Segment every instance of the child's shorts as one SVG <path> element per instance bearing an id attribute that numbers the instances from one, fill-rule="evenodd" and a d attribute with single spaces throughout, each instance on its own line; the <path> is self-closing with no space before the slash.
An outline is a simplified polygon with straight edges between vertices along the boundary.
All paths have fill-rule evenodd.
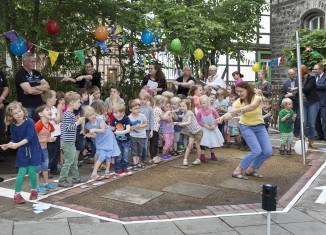
<path id="1" fill-rule="evenodd" d="M 180 140 L 180 138 L 181 132 L 174 132 L 174 143 L 178 143 Z"/>
<path id="2" fill-rule="evenodd" d="M 131 137 L 131 157 L 138 156 L 139 158 L 142 154 L 144 146 L 145 146 L 146 138 L 137 138 Z"/>
<path id="3" fill-rule="evenodd" d="M 49 162 L 48 149 L 46 148 L 47 149 L 43 149 L 42 152 L 43 155 L 42 160 L 42 164 L 36 167 L 36 171 L 37 173 L 44 172 L 49 170 Z"/>
<path id="4" fill-rule="evenodd" d="M 281 133 L 281 145 L 292 144 L 293 140 L 293 133 Z"/>
<path id="5" fill-rule="evenodd" d="M 239 135 L 239 129 L 236 127 L 228 126 L 227 129 L 227 134 L 231 135 L 229 136 L 234 136 Z"/>
<path id="6" fill-rule="evenodd" d="M 197 141 L 201 141 L 201 140 L 203 136 L 203 131 L 201 130 L 196 133 L 195 134 L 189 133 L 189 138 L 192 138 L 196 140 Z"/>
<path id="7" fill-rule="evenodd" d="M 101 162 L 105 162 L 103 161 L 110 162 L 111 162 L 111 157 L 112 159 L 111 153 L 112 155 L 112 150 L 108 150 L 98 149 L 97 150 L 96 152 L 98 156 L 98 160 Z"/>

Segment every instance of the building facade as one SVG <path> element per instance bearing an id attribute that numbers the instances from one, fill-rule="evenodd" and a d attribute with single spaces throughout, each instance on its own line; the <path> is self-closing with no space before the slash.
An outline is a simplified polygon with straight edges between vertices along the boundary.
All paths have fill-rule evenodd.
<path id="1" fill-rule="evenodd" d="M 325 23 L 326 4 L 326 0 L 271 0 L 271 50 L 272 54 L 275 58 L 282 56 L 282 50 L 287 47 L 291 46 L 290 38 L 297 30 L 306 28 L 311 29 L 325 29 L 326 21 Z M 287 76 L 287 70 L 290 69 L 283 65 L 279 65 L 281 66 L 272 69 L 272 76 L 274 81 L 278 81 L 285 80 Z"/>

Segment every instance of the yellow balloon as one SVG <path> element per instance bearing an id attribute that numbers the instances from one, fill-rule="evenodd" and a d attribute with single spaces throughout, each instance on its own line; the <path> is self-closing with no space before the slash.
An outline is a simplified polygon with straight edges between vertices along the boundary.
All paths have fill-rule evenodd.
<path id="1" fill-rule="evenodd" d="M 203 59 L 204 55 L 203 51 L 199 48 L 197 48 L 194 52 L 194 56 L 196 60 L 199 60 Z"/>
<path id="2" fill-rule="evenodd" d="M 255 63 L 252 67 L 252 69 L 254 72 L 258 72 L 260 69 L 259 63 Z"/>

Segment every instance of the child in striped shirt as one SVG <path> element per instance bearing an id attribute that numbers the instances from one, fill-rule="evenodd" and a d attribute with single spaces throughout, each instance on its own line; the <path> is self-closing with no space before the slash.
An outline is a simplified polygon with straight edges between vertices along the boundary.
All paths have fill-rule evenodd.
<path id="1" fill-rule="evenodd" d="M 79 176 L 78 168 L 77 164 L 78 162 L 78 158 L 76 158 L 76 146 L 75 146 L 77 126 L 85 123 L 85 118 L 81 117 L 77 118 L 73 112 L 74 111 L 79 109 L 81 104 L 80 101 L 80 96 L 77 92 L 70 91 L 65 94 L 65 102 L 67 106 L 67 110 L 64 112 L 61 129 L 61 144 L 64 155 L 64 164 L 62 168 L 60 174 L 58 187 L 72 187 L 76 183 L 83 183 L 88 180 Z M 70 169 L 73 177 L 72 183 L 67 180 Z"/>

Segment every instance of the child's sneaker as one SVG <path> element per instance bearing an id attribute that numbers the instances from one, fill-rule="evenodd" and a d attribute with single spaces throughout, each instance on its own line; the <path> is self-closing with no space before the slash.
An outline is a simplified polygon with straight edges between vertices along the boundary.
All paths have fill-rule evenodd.
<path id="1" fill-rule="evenodd" d="M 197 159 L 193 162 L 191 163 L 194 165 L 200 165 L 201 164 L 201 160 Z M 206 160 L 207 160 L 207 159 L 206 158 Z"/>
<path id="2" fill-rule="evenodd" d="M 154 164 L 158 164 L 160 161 L 159 157 L 157 156 L 152 159 Z"/>
<path id="3" fill-rule="evenodd" d="M 182 145 L 178 145 L 177 149 L 180 151 L 184 151 L 184 146 Z"/>
<path id="4" fill-rule="evenodd" d="M 137 164 L 131 164 L 132 170 L 134 171 L 138 171 L 138 169 Z"/>
<path id="5" fill-rule="evenodd" d="M 183 164 L 181 165 L 185 166 L 189 166 L 188 165 L 187 159 L 183 159 Z"/>
<path id="6" fill-rule="evenodd" d="M 200 161 L 204 163 L 208 163 L 208 160 L 204 154 L 201 154 L 200 159 Z M 197 158 L 197 160 L 198 160 L 198 159 Z"/>
<path id="7" fill-rule="evenodd" d="M 162 155 L 161 158 L 163 160 L 168 160 L 172 159 L 172 156 L 167 154 L 166 155 Z"/>
<path id="8" fill-rule="evenodd" d="M 25 199 L 22 197 L 20 193 L 18 193 L 14 195 L 14 203 L 17 204 L 21 204 L 25 203 Z M 35 191 L 34 189 L 32 192 Z"/>
<path id="9" fill-rule="evenodd" d="M 97 175 L 93 175 L 92 174 L 91 179 L 95 181 L 99 181 L 103 180 L 103 176 L 102 178 L 100 175 L 96 174 Z"/>
<path id="10" fill-rule="evenodd" d="M 115 175 L 120 176 L 125 176 L 126 175 L 123 171 L 119 171 L 115 173 L 117 174 Z"/>
<path id="11" fill-rule="evenodd" d="M 74 184 L 66 180 L 63 181 L 58 183 L 59 188 L 60 187 L 67 188 L 74 186 Z"/>
<path id="12" fill-rule="evenodd" d="M 50 182 L 46 184 L 45 183 L 44 187 L 46 190 L 55 191 L 57 190 L 57 187 L 51 183 Z"/>
<path id="13" fill-rule="evenodd" d="M 215 157 L 215 153 L 211 153 L 211 160 L 213 161 L 217 161 L 218 160 L 216 156 Z"/>
<path id="14" fill-rule="evenodd" d="M 38 193 L 38 194 L 43 195 L 47 194 L 46 189 L 44 188 L 45 187 L 41 185 L 37 187 L 36 189 Z"/>
<path id="15" fill-rule="evenodd" d="M 75 184 L 84 183 L 88 181 L 88 179 L 83 177 L 80 177 L 76 179 L 72 179 L 72 183 Z"/>
<path id="16" fill-rule="evenodd" d="M 179 155 L 177 151 L 172 151 L 171 154 L 173 156 L 178 156 Z"/>
<path id="17" fill-rule="evenodd" d="M 123 174 L 128 176 L 132 175 L 132 172 L 128 170 L 125 170 L 123 173 Z"/>
<path id="18" fill-rule="evenodd" d="M 37 190 L 33 189 L 35 190 L 32 190 L 29 198 L 31 200 L 36 200 L 38 198 L 38 194 Z"/>
<path id="19" fill-rule="evenodd" d="M 137 165 L 138 168 L 145 168 L 145 164 L 143 162 L 139 162 Z"/>
<path id="20" fill-rule="evenodd" d="M 110 172 L 109 171 L 105 171 L 104 179 L 105 177 L 105 179 L 109 179 L 110 177 Z"/>

